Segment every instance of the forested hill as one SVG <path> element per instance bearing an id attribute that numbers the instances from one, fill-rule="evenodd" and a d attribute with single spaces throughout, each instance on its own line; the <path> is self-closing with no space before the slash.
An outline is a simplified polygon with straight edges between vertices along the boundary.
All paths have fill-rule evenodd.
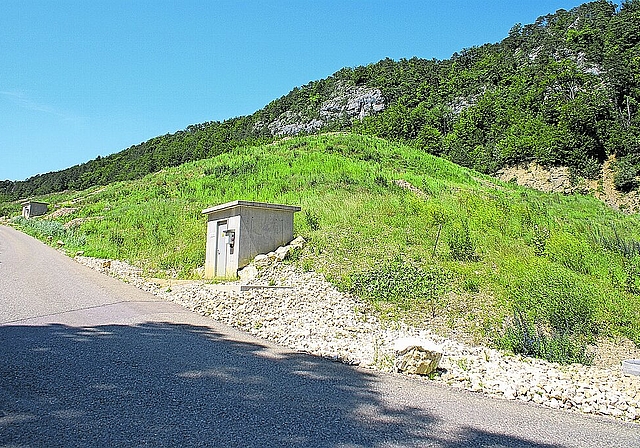
<path id="1" fill-rule="evenodd" d="M 209 157 L 246 143 L 264 142 L 290 134 L 331 131 L 350 131 L 410 142 L 427 152 L 443 156 L 459 164 L 491 174 L 501 167 L 527 161 L 571 167 L 577 176 L 596 176 L 603 161 L 613 154 L 616 158 L 616 186 L 623 191 L 637 188 L 636 175 L 640 162 L 640 0 L 627 0 L 619 7 L 606 0 L 601 0 L 540 17 L 533 24 L 513 26 L 502 42 L 464 49 L 447 60 L 404 59 L 397 61 L 386 59 L 371 65 L 342 69 L 330 77 L 299 87 L 249 116 L 188 126 L 185 130 L 153 138 L 115 154 L 56 172 L 35 176 L 24 181 L 0 181 L 0 198 L 13 199 L 69 189 L 79 189 L 137 177 L 191 160 Z"/>

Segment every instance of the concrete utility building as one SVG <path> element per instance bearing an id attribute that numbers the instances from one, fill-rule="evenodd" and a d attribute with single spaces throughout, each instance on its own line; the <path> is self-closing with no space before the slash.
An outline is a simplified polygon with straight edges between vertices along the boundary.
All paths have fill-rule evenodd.
<path id="1" fill-rule="evenodd" d="M 27 200 L 21 201 L 22 207 L 22 216 L 27 219 L 32 217 L 39 216 L 46 214 L 48 210 L 48 204 L 41 202 Z"/>
<path id="2" fill-rule="evenodd" d="M 222 277 L 235 277 L 238 270 L 250 263 L 256 255 L 269 253 L 281 246 L 288 244 L 293 238 L 293 217 L 295 212 L 300 211 L 301 207 L 238 200 L 205 209 L 202 213 L 208 215 L 207 230 L 205 272 L 205 278 Z"/>

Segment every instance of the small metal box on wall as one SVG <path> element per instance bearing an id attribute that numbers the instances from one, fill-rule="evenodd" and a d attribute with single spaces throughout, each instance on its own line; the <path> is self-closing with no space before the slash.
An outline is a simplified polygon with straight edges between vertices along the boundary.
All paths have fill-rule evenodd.
<path id="1" fill-rule="evenodd" d="M 205 209 L 202 213 L 208 216 L 207 229 L 205 272 L 205 278 L 222 277 L 235 277 L 238 270 L 250 263 L 256 255 L 263 254 L 273 251 L 279 247 L 288 244 L 293 238 L 293 219 L 294 213 L 301 210 L 299 206 L 294 206 L 238 200 Z"/>

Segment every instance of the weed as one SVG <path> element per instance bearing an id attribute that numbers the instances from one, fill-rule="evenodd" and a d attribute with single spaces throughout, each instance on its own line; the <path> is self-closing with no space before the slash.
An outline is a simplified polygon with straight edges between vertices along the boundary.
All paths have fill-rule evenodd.
<path id="1" fill-rule="evenodd" d="M 470 277 L 464 279 L 463 285 L 463 289 L 468 292 L 473 293 L 477 293 L 480 291 L 480 287 L 478 279 Z"/>
<path id="2" fill-rule="evenodd" d="M 456 364 L 460 369 L 464 371 L 468 371 L 470 368 L 469 361 L 466 357 L 462 357 L 457 359 L 456 360 Z"/>
<path id="3" fill-rule="evenodd" d="M 319 217 L 317 213 L 309 210 L 305 210 L 305 220 L 306 224 L 310 230 L 315 231 L 319 230 L 320 226 L 320 221 Z"/>
<path id="4" fill-rule="evenodd" d="M 544 359 L 550 362 L 556 362 L 564 364 L 578 363 L 589 365 L 593 362 L 593 356 L 588 350 L 587 339 L 578 335 L 567 332 L 552 331 L 546 330 L 542 324 L 530 320 L 522 310 L 515 309 L 512 321 L 498 342 L 500 348 L 513 351 L 515 353 Z"/>
<path id="5" fill-rule="evenodd" d="M 640 294 L 640 256 L 634 256 L 633 258 L 624 260 L 623 264 L 625 275 L 624 287 L 627 292 L 634 294 Z"/>
<path id="6" fill-rule="evenodd" d="M 593 299 L 594 293 L 577 282 L 577 276 L 561 269 L 544 268 L 532 275 L 530 279 L 514 287 L 512 294 L 513 315 L 504 332 L 498 339 L 498 346 L 526 356 L 539 357 L 553 362 L 566 363 L 580 362 L 586 364 L 592 362 L 587 350 L 588 343 L 593 342 L 597 330 L 595 318 L 596 314 L 596 304 Z"/>
<path id="7" fill-rule="evenodd" d="M 575 236 L 565 232 L 556 232 L 546 245 L 546 252 L 550 260 L 554 261 L 568 268 L 575 272 L 582 274 L 589 274 L 591 271 L 591 265 L 592 251 L 587 243 Z"/>
<path id="8" fill-rule="evenodd" d="M 11 219 L 11 223 L 21 229 L 26 233 L 43 240 L 48 241 L 63 241 L 65 247 L 76 249 L 82 247 L 86 244 L 86 236 L 75 230 L 65 228 L 63 224 L 56 221 L 37 219 L 25 219 L 22 215 Z"/>
<path id="9" fill-rule="evenodd" d="M 536 256 L 540 256 L 544 255 L 546 247 L 547 242 L 550 237 L 550 233 L 547 227 L 535 224 L 533 229 L 534 233 L 531 243 L 534 249 L 534 253 Z"/>
<path id="10" fill-rule="evenodd" d="M 413 263 L 404 261 L 400 257 L 384 264 L 379 268 L 351 275 L 349 279 L 349 288 L 350 292 L 375 302 L 380 301 L 394 303 L 405 309 L 410 308 L 415 304 L 420 304 L 428 307 L 433 318 L 442 304 L 442 298 L 445 290 L 451 283 L 452 275 L 444 270 L 434 267 L 427 269 Z"/>
<path id="11" fill-rule="evenodd" d="M 604 249 L 621 255 L 627 259 L 631 259 L 637 256 L 640 256 L 640 241 L 633 239 L 624 237 L 620 232 L 617 226 L 611 224 L 606 231 L 601 227 L 596 227 L 591 230 L 591 239 L 597 244 Z"/>
<path id="12" fill-rule="evenodd" d="M 452 227 L 448 235 L 447 241 L 452 259 L 458 261 L 474 261 L 478 258 L 475 252 L 475 245 L 470 234 L 468 222 L 465 220 L 458 220 Z"/>

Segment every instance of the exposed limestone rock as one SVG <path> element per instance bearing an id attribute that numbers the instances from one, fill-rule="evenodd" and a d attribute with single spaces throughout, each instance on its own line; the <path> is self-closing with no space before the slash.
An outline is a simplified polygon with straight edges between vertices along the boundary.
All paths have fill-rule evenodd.
<path id="1" fill-rule="evenodd" d="M 415 338 L 402 338 L 397 340 L 394 344 L 396 359 L 395 363 L 396 369 L 400 372 L 411 374 L 428 375 L 436 370 L 443 355 L 442 349 L 431 342 L 422 340 Z"/>
<path id="2" fill-rule="evenodd" d="M 62 208 L 56 210 L 52 212 L 48 215 L 48 219 L 54 219 L 62 217 L 67 216 L 76 212 L 77 208 L 66 207 L 62 207 Z"/>
<path id="3" fill-rule="evenodd" d="M 501 169 L 496 173 L 496 177 L 505 182 L 514 182 L 520 185 L 546 192 L 569 194 L 574 193 L 591 194 L 612 208 L 628 213 L 640 213 L 640 194 L 637 190 L 629 193 L 622 193 L 616 190 L 614 184 L 615 171 L 613 167 L 617 159 L 612 156 L 604 162 L 600 176 L 596 179 L 592 180 L 583 179 L 576 183 L 567 167 L 545 167 L 535 163 L 527 163 Z"/>
<path id="4" fill-rule="evenodd" d="M 300 112 L 295 112 L 288 110 L 282 113 L 277 119 L 270 123 L 258 123 L 255 127 L 267 127 L 272 135 L 282 136 L 289 135 L 296 135 L 303 132 L 312 133 L 335 121 L 347 119 L 362 119 L 367 116 L 383 111 L 385 107 L 385 101 L 381 91 L 376 88 L 371 88 L 364 86 L 355 86 L 342 83 L 337 86 L 332 97 L 323 102 L 320 106 L 317 117 L 313 118 Z"/>
<path id="5" fill-rule="evenodd" d="M 384 98 L 380 90 L 369 88 L 365 86 L 350 86 L 342 85 L 336 91 L 336 95 L 323 103 L 320 109 L 320 117 L 326 122 L 328 122 L 346 117 L 362 119 L 371 114 L 383 111 L 385 107 Z"/>
<path id="6" fill-rule="evenodd" d="M 265 254 L 260 254 L 256 256 L 254 260 L 254 264 L 257 266 L 266 266 L 270 264 L 270 262 L 269 257 Z"/>
<path id="7" fill-rule="evenodd" d="M 258 270 L 255 264 L 250 264 L 238 271 L 238 276 L 243 284 L 249 282 L 258 276 Z"/>
<path id="8" fill-rule="evenodd" d="M 424 199 L 428 198 L 427 197 L 426 193 L 420 189 L 421 188 L 416 187 L 409 182 L 403 179 L 398 179 L 393 181 L 393 183 L 406 190 L 410 191 L 420 197 Z"/>
<path id="9" fill-rule="evenodd" d="M 280 246 L 275 252 L 277 261 L 281 261 L 285 260 L 291 249 L 291 247 L 289 246 Z"/>
<path id="10" fill-rule="evenodd" d="M 546 192 L 564 193 L 568 194 L 573 192 L 576 186 L 572 185 L 569 169 L 565 167 L 544 167 L 535 163 L 529 163 L 499 170 L 496 176 L 500 179 L 507 182 L 514 181 L 518 184 Z"/>
<path id="11" fill-rule="evenodd" d="M 292 251 L 302 249 L 306 243 L 305 239 L 301 236 L 298 236 L 287 245 L 278 247 L 279 248 L 267 254 L 261 254 L 256 256 L 252 264 L 259 267 L 264 267 L 270 265 L 271 263 L 284 261 Z"/>
<path id="12" fill-rule="evenodd" d="M 305 246 L 306 242 L 306 241 L 302 236 L 298 236 L 293 240 L 289 243 L 289 246 L 294 249 L 299 250 L 297 249 L 301 249 Z"/>

